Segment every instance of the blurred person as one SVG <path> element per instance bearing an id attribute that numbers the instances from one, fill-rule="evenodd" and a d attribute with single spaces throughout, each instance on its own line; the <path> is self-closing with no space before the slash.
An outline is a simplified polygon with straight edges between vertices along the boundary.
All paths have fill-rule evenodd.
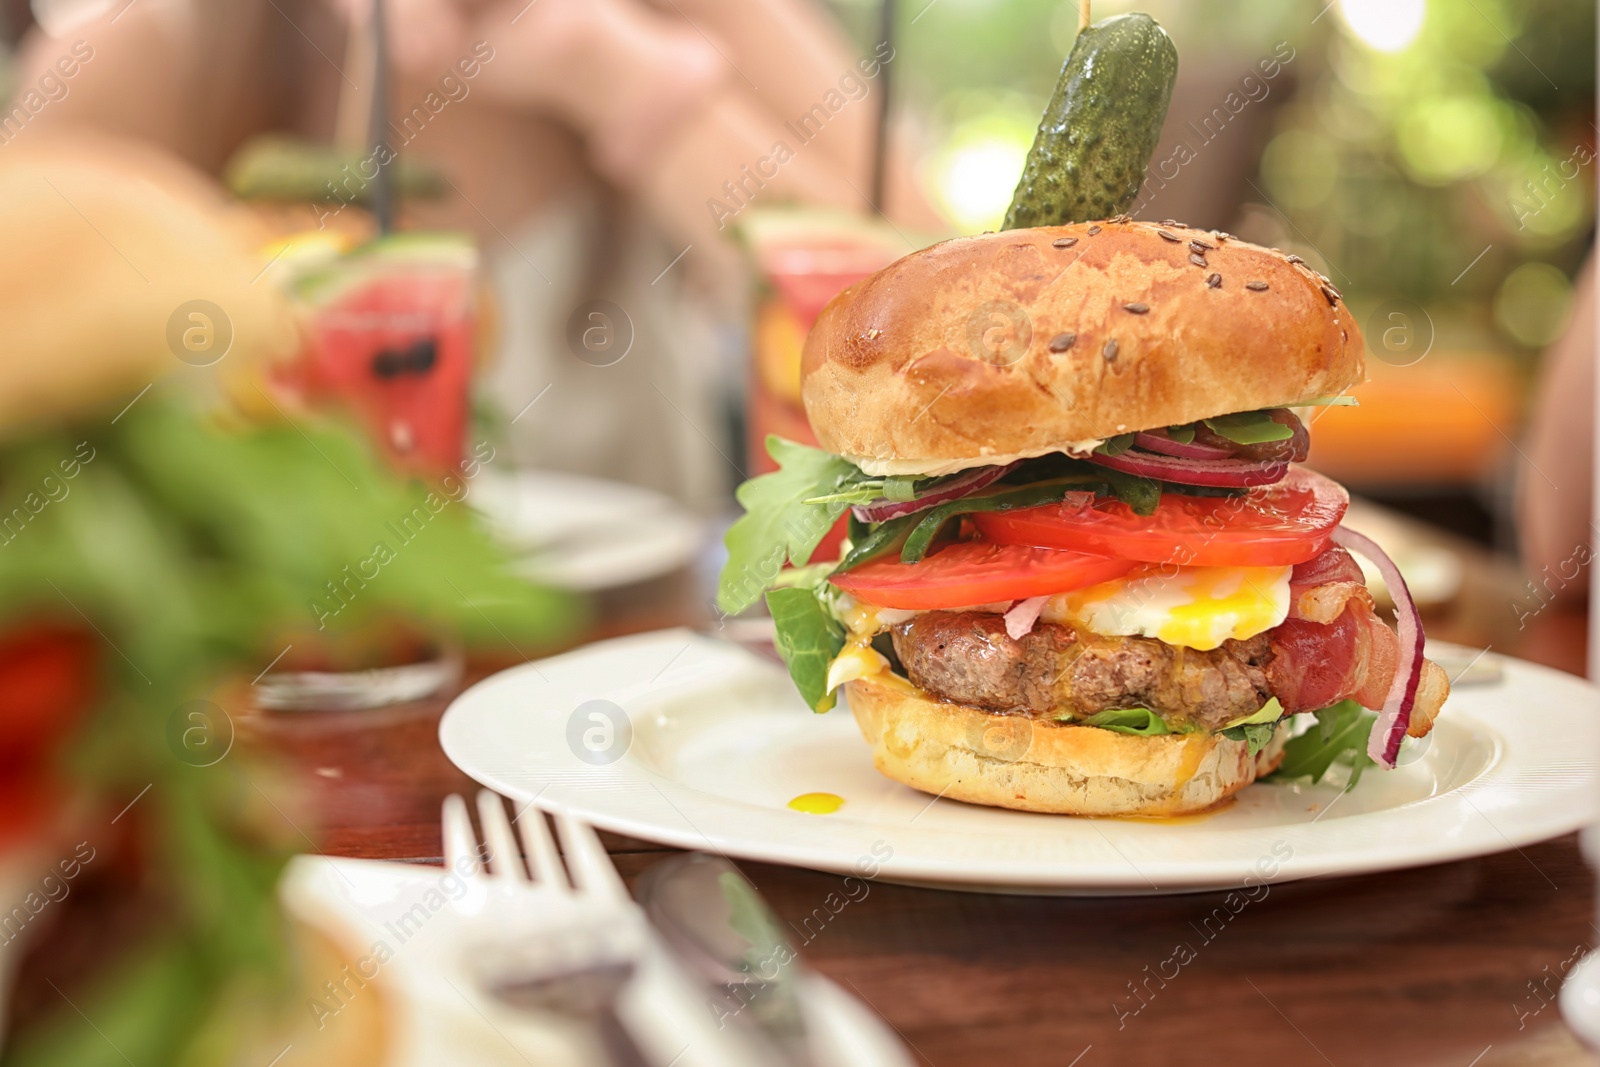
<path id="1" fill-rule="evenodd" d="M 1581 600 L 1591 589 L 1589 573 L 1595 550 L 1594 499 L 1594 467 L 1596 394 L 1596 267 L 1592 253 L 1579 274 L 1570 321 L 1561 338 L 1546 352 L 1519 473 L 1518 510 L 1520 548 L 1531 583 L 1529 608 L 1536 609 L 1550 602 Z"/>
<path id="2" fill-rule="evenodd" d="M 515 462 L 633 480 L 709 507 L 724 500 L 734 465 L 721 441 L 722 406 L 743 358 L 727 325 L 742 313 L 730 226 L 749 203 L 797 202 L 865 213 L 875 83 L 892 67 L 892 51 L 857 56 L 825 12 L 808 0 L 390 0 L 391 76 L 388 145 L 441 166 L 451 187 L 443 201 L 407 206 L 409 225 L 471 230 L 483 248 L 498 307 L 496 361 L 482 392 L 508 428 Z M 368 18 L 371 0 L 157 0 L 102 5 L 91 18 L 47 17 L 53 5 L 38 0 L 42 25 L 30 32 L 16 81 L 19 96 L 49 77 L 64 84 L 15 136 L 35 136 L 54 126 L 91 125 L 157 143 L 215 175 L 251 136 L 279 130 L 324 143 L 333 139 L 341 114 L 363 114 L 368 78 L 349 64 L 349 32 Z M 937 226 L 901 161 L 891 169 L 886 198 L 891 215 L 923 228 Z M 577 341 L 591 325 L 610 332 L 617 342 L 598 358 Z M 69 80 L 58 77 L 57 61 L 75 48 L 88 53 Z M 594 319 L 591 301 L 609 302 Z"/>

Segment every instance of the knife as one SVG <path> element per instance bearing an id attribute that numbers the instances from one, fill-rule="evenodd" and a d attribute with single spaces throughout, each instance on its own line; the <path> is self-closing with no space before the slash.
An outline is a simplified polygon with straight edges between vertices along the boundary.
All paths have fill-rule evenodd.
<path id="1" fill-rule="evenodd" d="M 693 853 L 661 862 L 643 873 L 635 893 L 638 902 L 681 963 L 707 983 L 721 1002 L 711 1004 L 719 1024 L 751 1028 L 765 1036 L 782 1063 L 790 1067 L 815 1067 L 801 999 L 806 973 L 779 920 L 748 880 L 728 860 L 701 853 Z"/>

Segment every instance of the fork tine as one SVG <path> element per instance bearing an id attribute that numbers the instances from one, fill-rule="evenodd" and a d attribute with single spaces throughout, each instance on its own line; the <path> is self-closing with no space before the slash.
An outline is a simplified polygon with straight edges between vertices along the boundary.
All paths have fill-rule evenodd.
<path id="1" fill-rule="evenodd" d="M 458 794 L 452 794 L 444 799 L 442 811 L 442 833 L 446 866 L 464 878 L 474 878 L 482 874 L 482 869 L 477 856 L 477 844 L 464 798 Z"/>
<path id="2" fill-rule="evenodd" d="M 519 848 L 506 813 L 504 799 L 498 794 L 485 788 L 476 795 L 479 818 L 489 852 L 489 862 L 493 875 L 524 883 L 529 881 L 527 870 L 521 861 Z"/>
<path id="3" fill-rule="evenodd" d="M 565 891 L 571 890 L 560 857 L 543 811 L 530 804 L 524 804 L 518 810 L 517 821 L 529 867 L 536 882 L 544 886 Z"/>
<path id="4" fill-rule="evenodd" d="M 557 813 L 554 818 L 574 884 L 580 892 L 614 900 L 627 901 L 631 900 L 624 883 L 593 828 L 564 813 Z"/>

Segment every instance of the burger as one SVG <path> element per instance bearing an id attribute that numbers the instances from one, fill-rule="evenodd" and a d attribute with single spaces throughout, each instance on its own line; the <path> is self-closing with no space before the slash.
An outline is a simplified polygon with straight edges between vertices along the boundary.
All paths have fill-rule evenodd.
<path id="1" fill-rule="evenodd" d="M 944 242 L 906 257 L 840 293 L 820 314 L 804 346 L 802 398 L 820 449 L 769 437 L 779 469 L 739 487 L 746 514 L 731 528 L 718 602 L 730 614 L 767 599 L 779 651 L 808 706 L 824 712 L 843 694 L 882 774 L 929 794 L 1015 810 L 1094 816 L 1160 816 L 1207 810 L 1280 766 L 1287 745 L 1301 747 L 1300 765 L 1395 766 L 1405 738 L 1426 735 L 1450 690 L 1443 670 L 1423 657 L 1423 631 L 1400 573 L 1376 544 L 1341 525 L 1349 495 L 1335 482 L 1307 468 L 1309 412 L 1343 402 L 1364 377 L 1362 336 L 1340 293 L 1305 261 L 1218 232 L 1118 218 L 1107 221 L 1006 231 Z M 1396 607 L 1393 626 L 1381 617 L 1355 556 L 1375 564 Z M 849 528 L 839 560 L 812 561 L 815 545 L 840 520 Z"/>

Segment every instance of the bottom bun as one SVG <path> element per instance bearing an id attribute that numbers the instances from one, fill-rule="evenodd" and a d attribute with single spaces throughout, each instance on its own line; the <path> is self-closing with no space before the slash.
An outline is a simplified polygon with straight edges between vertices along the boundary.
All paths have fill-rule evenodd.
<path id="1" fill-rule="evenodd" d="M 867 678 L 846 683 L 845 696 L 865 739 L 872 745 L 875 767 L 886 776 L 921 791 L 973 803 L 1035 812 L 1098 816 L 1168 816 L 1202 811 L 1220 802 L 1278 767 L 1290 727 L 1282 723 L 1269 743 L 1251 758 L 1247 743 L 1208 733 L 1138 736 L 1092 727 L 1074 726 L 993 713 L 932 699 L 904 681 Z"/>

